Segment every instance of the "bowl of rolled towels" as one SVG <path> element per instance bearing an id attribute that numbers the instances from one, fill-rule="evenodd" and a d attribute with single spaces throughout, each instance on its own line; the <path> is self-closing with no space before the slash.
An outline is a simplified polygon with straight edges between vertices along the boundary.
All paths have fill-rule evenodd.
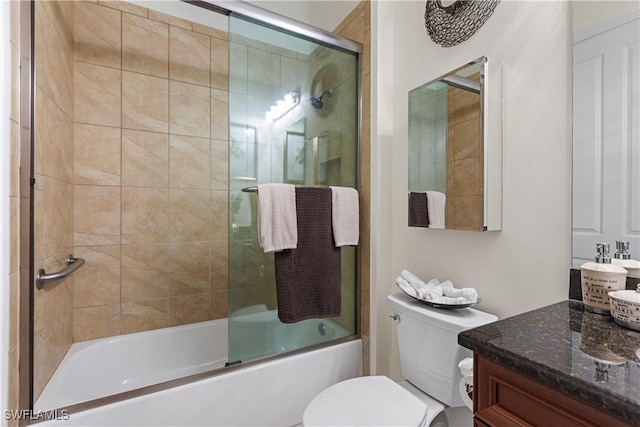
<path id="1" fill-rule="evenodd" d="M 427 282 L 425 282 L 405 268 L 396 279 L 396 284 L 404 293 L 417 300 L 433 307 L 452 309 L 470 307 L 480 302 L 476 288 L 455 288 L 450 280 L 446 280 L 441 282 L 437 279 L 432 279 Z"/>

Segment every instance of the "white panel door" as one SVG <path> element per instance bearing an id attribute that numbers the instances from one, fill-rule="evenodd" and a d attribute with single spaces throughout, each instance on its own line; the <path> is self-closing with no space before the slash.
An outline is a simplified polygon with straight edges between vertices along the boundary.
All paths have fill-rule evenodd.
<path id="1" fill-rule="evenodd" d="M 573 259 L 575 265 L 593 259 L 597 242 L 611 243 L 612 256 L 615 251 L 615 240 L 630 240 L 632 258 L 640 260 L 640 36 L 640 20 L 636 19 L 623 25 L 618 26 L 574 44 L 573 71 Z"/>

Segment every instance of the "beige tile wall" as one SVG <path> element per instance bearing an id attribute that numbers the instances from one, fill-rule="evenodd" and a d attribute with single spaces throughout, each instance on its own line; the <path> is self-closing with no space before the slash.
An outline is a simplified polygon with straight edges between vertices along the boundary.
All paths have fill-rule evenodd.
<path id="1" fill-rule="evenodd" d="M 483 168 L 484 160 L 481 136 L 480 110 L 479 95 L 465 90 L 449 87 L 447 91 L 448 130 L 447 143 L 447 199 L 446 203 L 447 219 L 447 228 L 463 230 L 482 230 L 484 225 L 483 184 Z M 479 80 L 479 75 L 475 75 L 475 79 Z"/>
<path id="2" fill-rule="evenodd" d="M 73 243 L 76 255 L 86 259 L 88 264 L 75 274 L 73 294 L 73 338 L 77 341 L 226 317 L 227 265 L 217 261 L 227 258 L 227 155 L 228 51 L 225 33 L 125 3 L 115 2 L 77 2 L 74 73 L 75 103 Z"/>
<path id="3" fill-rule="evenodd" d="M 371 251 L 370 242 L 370 212 L 371 208 L 370 187 L 370 134 L 371 112 L 371 6 L 369 0 L 364 0 L 356 6 L 353 10 L 333 32 L 359 42 L 363 44 L 362 62 L 360 79 L 361 83 L 362 101 L 359 168 L 360 172 L 360 204 L 361 232 L 359 269 L 360 273 L 359 300 L 359 319 L 360 331 L 363 342 L 363 367 L 365 376 L 370 372 L 370 345 L 369 341 L 370 331 L 370 255 Z"/>
<path id="4" fill-rule="evenodd" d="M 35 2 L 35 68 L 36 72 L 35 103 L 35 133 L 36 149 L 34 155 L 34 261 L 36 270 L 43 268 L 48 272 L 60 270 L 65 266 L 64 260 L 73 250 L 73 213 L 74 205 L 73 189 L 74 93 L 73 77 L 74 25 L 74 8 L 71 2 Z M 35 291 L 34 312 L 34 387 L 34 398 L 37 398 L 72 343 L 72 326 L 73 276 L 61 281 L 48 284 L 44 289 Z"/>

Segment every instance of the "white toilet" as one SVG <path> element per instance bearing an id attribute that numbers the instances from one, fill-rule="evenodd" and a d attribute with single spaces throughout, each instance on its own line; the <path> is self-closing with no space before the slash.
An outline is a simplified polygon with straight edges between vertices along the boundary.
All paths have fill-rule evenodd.
<path id="1" fill-rule="evenodd" d="M 470 308 L 450 310 L 433 308 L 419 302 L 402 293 L 388 296 L 387 301 L 397 326 L 401 371 L 406 380 L 397 384 L 385 376 L 374 376 L 360 377 L 344 381 L 327 388 L 312 400 L 304 411 L 302 425 L 306 427 L 327 426 L 390 426 L 459 427 L 459 423 L 448 423 L 451 416 L 471 419 L 471 409 L 467 407 L 470 400 L 462 397 L 461 388 L 463 378 L 458 365 L 461 360 L 473 356 L 471 352 L 457 344 L 457 336 L 459 332 L 496 321 L 496 316 Z"/>

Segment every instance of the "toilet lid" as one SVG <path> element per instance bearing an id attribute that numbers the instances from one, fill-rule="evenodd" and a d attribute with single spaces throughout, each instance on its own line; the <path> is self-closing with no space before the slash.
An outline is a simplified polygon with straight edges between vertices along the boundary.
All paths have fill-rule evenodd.
<path id="1" fill-rule="evenodd" d="M 367 376 L 344 381 L 327 388 L 312 400 L 305 410 L 303 416 L 303 427 L 323 426 L 420 426 L 424 421 L 428 406 L 414 395 L 385 376 Z"/>

